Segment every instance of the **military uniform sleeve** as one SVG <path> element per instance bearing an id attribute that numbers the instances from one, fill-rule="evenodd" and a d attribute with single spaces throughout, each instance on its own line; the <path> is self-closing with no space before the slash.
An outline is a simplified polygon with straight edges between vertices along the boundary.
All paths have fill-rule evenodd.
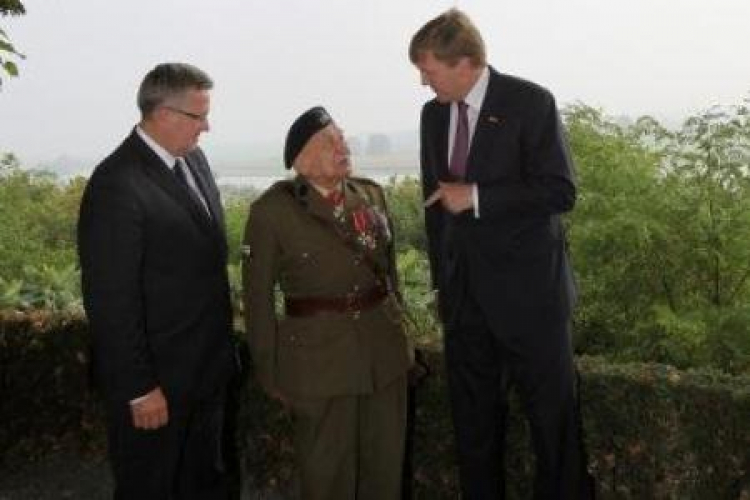
<path id="1" fill-rule="evenodd" d="M 256 375 L 263 388 L 269 392 L 276 392 L 277 323 L 274 292 L 278 272 L 279 245 L 271 216 L 265 206 L 255 204 L 250 212 L 244 235 L 242 269 L 244 317 L 248 339 Z"/>
<path id="2" fill-rule="evenodd" d="M 387 248 L 388 256 L 388 276 L 394 293 L 400 302 L 403 302 L 399 284 L 395 244 L 395 230 L 392 217 L 387 205 L 387 203 L 383 188 L 377 185 L 376 190 L 378 203 L 386 216 L 386 221 L 390 237 Z"/>

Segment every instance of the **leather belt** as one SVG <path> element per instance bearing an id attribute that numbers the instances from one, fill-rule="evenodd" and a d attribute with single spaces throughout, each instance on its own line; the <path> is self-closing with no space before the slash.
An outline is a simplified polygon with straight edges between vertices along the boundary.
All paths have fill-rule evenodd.
<path id="1" fill-rule="evenodd" d="M 295 317 L 312 315 L 324 312 L 354 313 L 371 308 L 380 303 L 388 294 L 384 286 L 377 286 L 363 292 L 356 292 L 337 297 L 291 297 L 285 298 L 285 307 L 286 315 Z"/>

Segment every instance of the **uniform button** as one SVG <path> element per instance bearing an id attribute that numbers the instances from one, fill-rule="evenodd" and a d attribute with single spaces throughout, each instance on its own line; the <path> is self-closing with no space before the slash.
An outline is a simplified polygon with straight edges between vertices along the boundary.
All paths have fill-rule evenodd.
<path id="1" fill-rule="evenodd" d="M 361 259 L 357 257 L 357 258 L 354 259 L 354 264 L 358 266 L 361 264 Z"/>
<path id="2" fill-rule="evenodd" d="M 357 320 L 360 318 L 360 311 L 355 311 L 352 315 L 352 319 L 356 321 Z"/>
<path id="3" fill-rule="evenodd" d="M 354 285 L 353 287 L 353 291 L 355 292 L 359 291 L 359 285 Z"/>

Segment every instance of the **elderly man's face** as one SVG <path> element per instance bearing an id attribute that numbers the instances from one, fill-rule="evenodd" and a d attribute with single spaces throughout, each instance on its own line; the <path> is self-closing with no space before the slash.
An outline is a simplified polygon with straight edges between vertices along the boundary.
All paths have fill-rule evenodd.
<path id="1" fill-rule="evenodd" d="M 298 173 L 317 185 L 327 188 L 333 188 L 343 179 L 351 173 L 350 152 L 341 130 L 333 123 L 331 123 L 319 131 L 309 140 L 296 159 L 294 166 Z"/>

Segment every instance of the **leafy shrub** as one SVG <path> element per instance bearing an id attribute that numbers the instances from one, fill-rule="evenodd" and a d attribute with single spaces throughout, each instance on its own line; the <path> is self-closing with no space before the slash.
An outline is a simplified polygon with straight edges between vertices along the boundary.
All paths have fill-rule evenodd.
<path id="1" fill-rule="evenodd" d="M 678 498 L 683 499 L 738 499 L 750 492 L 750 378 L 706 370 L 681 371 L 665 365 L 642 363 L 614 364 L 602 357 L 583 357 L 576 359 L 581 378 L 582 411 L 590 469 L 596 478 L 602 499 Z M 99 408 L 88 390 L 86 322 L 80 315 L 37 313 L 0 313 L 0 381 L 3 391 L 3 403 L 0 407 L 0 461 L 40 456 L 61 446 L 103 452 L 104 439 Z M 266 398 L 249 372 L 232 387 L 237 425 L 235 429 L 245 480 L 261 490 L 277 490 L 289 484 L 294 472 L 291 421 L 280 405 Z M 416 498 L 457 498 L 458 489 L 448 403 L 446 398 L 442 356 L 437 350 L 424 352 L 432 374 L 416 391 L 416 418 L 414 430 L 414 477 Z M 533 465 L 526 425 L 517 399 L 511 398 L 507 452 L 509 498 L 530 498 Z"/>

